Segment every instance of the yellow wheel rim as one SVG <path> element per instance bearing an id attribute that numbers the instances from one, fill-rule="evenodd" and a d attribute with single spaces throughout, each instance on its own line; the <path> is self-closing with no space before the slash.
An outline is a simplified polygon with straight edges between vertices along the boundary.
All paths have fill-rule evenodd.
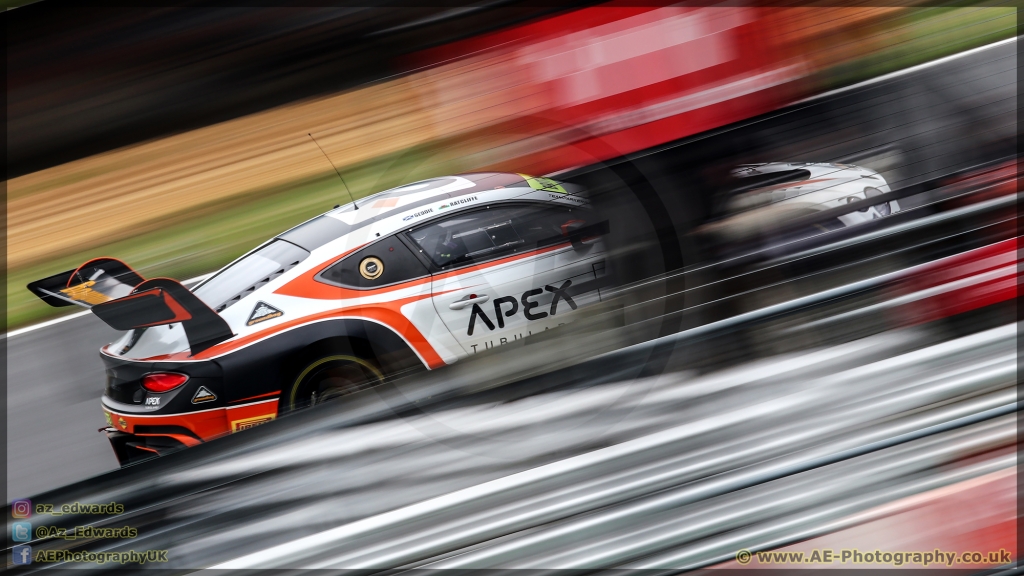
<path id="1" fill-rule="evenodd" d="M 300 385 L 305 377 L 313 370 L 322 365 L 328 362 L 339 360 L 351 361 L 362 366 L 374 374 L 379 381 L 383 381 L 384 377 L 382 373 L 374 366 L 365 360 L 353 356 L 343 355 L 335 355 L 322 358 L 311 364 L 301 372 L 293 384 L 289 398 L 289 407 L 294 410 L 296 398 Z"/>

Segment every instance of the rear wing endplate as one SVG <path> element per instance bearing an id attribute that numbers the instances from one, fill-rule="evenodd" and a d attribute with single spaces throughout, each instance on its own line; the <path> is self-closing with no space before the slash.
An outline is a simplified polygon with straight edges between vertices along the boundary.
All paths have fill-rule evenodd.
<path id="1" fill-rule="evenodd" d="M 148 279 L 137 286 L 130 295 L 92 306 L 92 311 L 107 324 L 117 330 L 141 329 L 180 322 L 186 334 L 192 356 L 234 335 L 225 320 L 194 294 L 177 281 L 164 278 Z"/>

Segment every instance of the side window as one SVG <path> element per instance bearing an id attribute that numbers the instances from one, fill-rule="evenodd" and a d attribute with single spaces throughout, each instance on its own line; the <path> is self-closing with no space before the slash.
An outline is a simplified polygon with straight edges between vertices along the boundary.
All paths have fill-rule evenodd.
<path id="1" fill-rule="evenodd" d="M 396 236 L 391 236 L 375 243 L 346 257 L 341 261 L 320 273 L 317 278 L 327 283 L 353 288 L 375 288 L 426 276 L 430 273 L 411 251 Z"/>
<path id="2" fill-rule="evenodd" d="M 297 265 L 309 255 L 308 251 L 287 241 L 276 239 L 266 245 L 230 265 L 196 288 L 194 293 L 209 306 L 219 313 L 254 291 Z"/>
<path id="3" fill-rule="evenodd" d="M 442 268 L 486 260 L 502 255 L 528 250 L 565 241 L 571 228 L 585 224 L 587 217 L 585 210 L 577 208 L 545 205 L 513 205 L 492 207 L 487 209 L 461 213 L 441 221 L 432 223 L 411 231 L 409 236 L 434 264 Z"/>

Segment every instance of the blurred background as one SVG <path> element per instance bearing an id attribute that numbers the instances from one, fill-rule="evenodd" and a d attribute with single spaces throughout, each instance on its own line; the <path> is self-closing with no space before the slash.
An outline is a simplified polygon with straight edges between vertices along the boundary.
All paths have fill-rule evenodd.
<path id="1" fill-rule="evenodd" d="M 171 567 L 473 567 L 727 567 L 738 549 L 1009 550 L 1016 562 L 1017 8 L 1007 2 L 852 4 L 846 7 L 591 4 L 551 7 L 507 1 L 458 7 L 226 8 L 199 4 L 153 9 L 55 7 L 44 1 L 7 11 L 7 328 L 8 500 L 125 502 L 129 512 L 115 519 L 65 518 L 59 522 L 139 526 L 136 541 L 44 542 L 37 546 L 101 549 L 170 548 Z M 545 175 L 582 185 L 613 221 L 608 262 L 616 286 L 586 320 L 549 335 L 249 431 L 120 470 L 102 434 L 103 370 L 96 353 L 115 333 L 90 315 L 39 327 L 67 310 L 47 307 L 24 285 L 102 254 L 129 262 L 144 275 L 188 279 L 212 272 L 272 236 L 349 199 L 330 164 L 335 164 L 356 199 L 400 184 L 451 173 L 493 170 Z M 765 188 L 738 185 L 733 169 L 766 162 L 851 164 L 878 173 L 881 198 L 801 212 Z M 957 566 L 987 570 L 1007 563 L 984 560 Z"/>

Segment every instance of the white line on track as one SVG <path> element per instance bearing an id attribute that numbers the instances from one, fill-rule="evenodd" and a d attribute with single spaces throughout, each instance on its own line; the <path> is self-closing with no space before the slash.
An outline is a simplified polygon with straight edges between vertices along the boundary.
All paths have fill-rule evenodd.
<path id="1" fill-rule="evenodd" d="M 830 96 L 902 76 L 952 61 L 964 57 L 1018 41 L 1017 36 L 1013 37 L 954 54 L 907 68 L 899 70 L 854 84 L 812 96 L 796 102 L 795 104 L 807 103 Z"/>
<path id="2" fill-rule="evenodd" d="M 6 333 L 3 337 L 9 339 L 16 336 L 54 325 L 90 314 L 91 310 L 85 310 L 80 312 L 57 318 L 37 324 L 19 329 Z M 213 273 L 203 275 L 183 281 L 182 284 L 186 285 L 196 283 L 210 276 Z"/>

